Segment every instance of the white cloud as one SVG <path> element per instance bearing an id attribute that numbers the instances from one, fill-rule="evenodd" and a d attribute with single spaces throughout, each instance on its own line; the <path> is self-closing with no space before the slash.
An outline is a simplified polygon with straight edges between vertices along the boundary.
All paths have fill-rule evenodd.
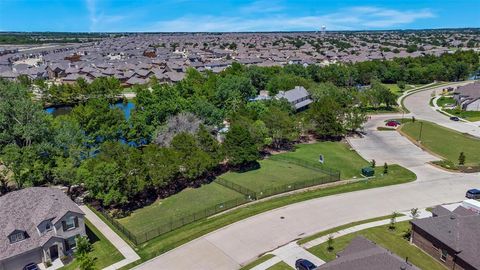
<path id="1" fill-rule="evenodd" d="M 197 16 L 189 15 L 169 20 L 159 21 L 146 29 L 142 29 L 142 31 L 181 32 L 210 32 L 217 31 L 221 32 L 250 31 L 281 31 L 310 30 L 318 30 L 321 25 L 326 25 L 328 30 L 344 30 L 381 29 L 397 27 L 413 22 L 419 19 L 431 18 L 435 16 L 429 9 L 417 10 L 397 10 L 366 6 L 344 9 L 337 12 L 322 15 L 310 16 L 295 16 L 277 13 L 282 10 L 278 6 L 266 11 L 264 17 L 257 14 L 253 17 L 230 16 Z M 243 8 L 243 12 L 250 10 L 256 10 L 268 2 L 258 1 L 251 5 Z"/>
<path id="2" fill-rule="evenodd" d="M 99 12 L 97 9 L 97 5 L 96 0 L 85 0 L 86 2 L 86 6 L 89 14 L 90 26 L 90 31 L 94 32 L 95 31 L 104 31 L 109 28 L 110 23 L 111 24 L 116 23 L 126 18 L 126 16 L 118 15 L 108 15 L 103 12 Z"/>

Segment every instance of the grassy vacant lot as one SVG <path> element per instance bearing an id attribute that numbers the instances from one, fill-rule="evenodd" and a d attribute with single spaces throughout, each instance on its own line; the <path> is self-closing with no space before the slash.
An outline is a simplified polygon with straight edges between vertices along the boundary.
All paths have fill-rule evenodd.
<path id="1" fill-rule="evenodd" d="M 150 205 L 137 210 L 127 217 L 117 220 L 129 230 L 134 233 L 142 233 L 156 227 L 152 224 L 165 222 L 172 218 L 179 216 L 191 214 L 205 209 L 206 208 L 213 207 L 224 202 L 236 199 L 244 199 L 243 195 L 216 183 L 211 183 L 197 188 L 189 188 L 184 190 L 179 193 L 162 200 L 158 200 Z"/>
<path id="2" fill-rule="evenodd" d="M 126 269 L 159 255 L 190 241 L 215 230 L 233 223 L 255 215 L 264 212 L 291 204 L 311 199 L 343 193 L 398 184 L 406 183 L 416 179 L 415 174 L 405 168 L 395 165 L 391 165 L 389 176 L 377 177 L 372 180 L 358 182 L 315 190 L 275 198 L 254 204 L 239 208 L 230 212 L 207 219 L 203 219 L 184 226 L 176 230 L 162 235 L 138 246 L 137 250 L 142 259 L 139 261 L 123 268 Z M 106 220 L 100 216 L 104 221 Z"/>
<path id="3" fill-rule="evenodd" d="M 458 164 L 458 159 L 460 152 L 464 152 L 466 159 L 465 165 L 470 166 L 480 165 L 480 145 L 480 140 L 470 136 L 445 128 L 433 123 L 424 121 L 415 121 L 414 123 L 410 121 L 401 126 L 401 131 L 407 134 L 412 140 L 418 140 L 420 132 L 421 123 L 423 123 L 421 142 L 422 146 L 423 146 L 432 152 L 441 156 L 445 159 L 455 164 Z"/>
<path id="4" fill-rule="evenodd" d="M 295 151 L 281 154 L 275 156 L 270 159 L 260 161 L 261 166 L 259 169 L 241 173 L 235 172 L 229 172 L 221 176 L 224 179 L 234 183 L 245 187 L 254 191 L 261 191 L 270 188 L 301 181 L 309 180 L 326 175 L 321 172 L 291 163 L 276 159 L 274 158 L 279 158 L 304 163 L 308 166 L 330 168 L 341 171 L 341 179 L 349 179 L 360 176 L 360 168 L 368 166 L 368 162 L 359 156 L 354 150 L 350 150 L 349 146 L 345 143 L 341 142 L 321 142 L 319 143 L 298 145 Z M 325 162 L 323 166 L 318 161 L 320 153 L 324 156 Z"/>
<path id="5" fill-rule="evenodd" d="M 289 266 L 289 265 L 282 261 L 268 268 L 267 270 L 293 270 L 293 268 Z"/>
<path id="6" fill-rule="evenodd" d="M 348 144 L 341 142 L 322 142 L 320 143 L 298 145 L 295 151 L 283 154 L 286 157 L 294 158 L 303 160 L 307 162 L 314 162 L 315 164 L 319 164 L 318 160 L 321 153 L 324 157 L 324 166 L 341 171 L 341 179 L 350 179 L 356 176 L 359 177 L 361 168 L 367 166 L 368 162 L 363 159 L 356 151 L 350 150 L 350 146 Z"/>
<path id="7" fill-rule="evenodd" d="M 325 176 L 321 172 L 290 163 L 268 159 L 260 161 L 260 168 L 258 169 L 240 173 L 236 172 L 229 172 L 221 176 L 224 179 L 247 188 L 256 192 L 300 181 L 310 180 L 320 176 Z"/>
<path id="8" fill-rule="evenodd" d="M 93 251 L 92 249 L 91 254 L 95 259 L 95 269 L 101 269 L 105 267 L 113 264 L 125 258 L 123 256 L 97 229 L 86 219 L 86 232 L 92 245 Z M 70 270 L 79 269 L 79 262 L 75 260 L 66 266 L 61 268 L 63 270 Z"/>
<path id="9" fill-rule="evenodd" d="M 323 243 L 308 250 L 325 261 L 330 261 L 335 259 L 335 254 L 345 248 L 354 237 L 361 235 L 383 247 L 393 252 L 402 258 L 408 257 L 409 261 L 421 269 L 436 270 L 446 270 L 441 264 L 418 248 L 410 244 L 403 236 L 410 227 L 409 221 L 403 222 L 397 223 L 395 231 L 388 230 L 388 225 L 371 228 L 350 234 L 334 239 L 334 250 L 331 252 L 327 250 L 327 243 Z"/>

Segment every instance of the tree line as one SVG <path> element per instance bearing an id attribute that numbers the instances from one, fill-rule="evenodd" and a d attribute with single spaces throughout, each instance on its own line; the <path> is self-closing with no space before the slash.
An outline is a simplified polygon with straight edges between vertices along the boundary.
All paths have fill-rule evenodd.
<path id="1" fill-rule="evenodd" d="M 228 169 L 243 170 L 256 165 L 256 161 L 269 149 L 290 149 L 293 144 L 308 136 L 315 136 L 320 139 L 338 139 L 361 128 L 366 119 L 366 110 L 373 106 L 393 106 L 396 97 L 380 82 L 385 82 L 385 74 L 373 72 L 367 77 L 338 77 L 334 70 L 366 76 L 367 73 L 352 72 L 365 65 L 372 65 L 374 71 L 400 60 L 363 64 L 333 65 L 326 67 L 288 65 L 284 67 L 263 68 L 254 66 L 248 67 L 236 63 L 219 74 L 188 69 L 185 78 L 175 85 L 161 84 L 153 79 L 146 85 L 133 86 L 136 96 L 134 100 L 135 108 L 128 120 L 119 108 L 110 105 L 110 98 L 116 94 L 120 84 L 113 78 L 106 78 L 89 83 L 79 82 L 70 86 L 55 86 L 48 98 L 58 98 L 69 91 L 79 97 L 94 93 L 101 93 L 92 98 L 75 99 L 78 103 L 69 114 L 56 117 L 46 114 L 40 102 L 33 100 L 31 87 L 24 83 L 0 81 L 0 158 L 2 163 L 1 192 L 14 188 L 52 184 L 62 184 L 68 187 L 80 186 L 88 191 L 90 197 L 108 207 L 135 207 L 159 197 L 166 197 L 188 186 L 196 186 L 211 181 L 215 175 Z M 313 102 L 308 110 L 297 114 L 285 100 L 251 101 L 260 90 L 269 89 L 272 93 L 290 89 L 297 85 L 303 85 L 309 90 Z M 453 57 L 473 70 L 478 67 L 478 54 L 476 65 L 470 58 L 471 52 L 463 52 L 442 57 L 430 63 L 440 63 L 444 57 Z M 354 86 L 368 77 L 370 87 L 363 89 Z M 426 60 L 410 59 L 405 61 L 421 62 Z M 409 78 L 399 77 L 409 83 Z"/>

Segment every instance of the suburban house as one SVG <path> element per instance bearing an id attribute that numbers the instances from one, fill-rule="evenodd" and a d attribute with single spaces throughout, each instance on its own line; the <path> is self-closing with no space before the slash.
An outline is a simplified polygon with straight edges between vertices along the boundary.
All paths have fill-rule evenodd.
<path id="1" fill-rule="evenodd" d="M 432 211 L 433 217 L 415 220 L 411 221 L 412 229 L 411 242 L 441 262 L 449 269 L 468 270 L 480 269 L 480 215 L 471 209 L 460 206 L 452 211 L 442 206 L 437 206 Z"/>
<path id="2" fill-rule="evenodd" d="M 480 111 L 480 82 L 476 82 L 462 86 L 457 87 L 453 94 L 453 98 L 455 99 L 457 105 L 461 107 L 462 110 L 469 111 Z"/>
<path id="3" fill-rule="evenodd" d="M 298 111 L 302 110 L 308 107 L 309 104 L 313 102 L 310 98 L 310 95 L 306 89 L 302 86 L 296 86 L 295 88 L 287 91 L 281 91 L 274 97 L 279 100 L 281 99 L 285 99 Z"/>
<path id="4" fill-rule="evenodd" d="M 356 236 L 343 251 L 337 254 L 337 258 L 316 268 L 318 270 L 382 270 L 418 270 L 420 269 L 408 262 L 408 259 L 403 259 L 384 248 L 379 246 L 367 239 L 361 236 Z"/>
<path id="5" fill-rule="evenodd" d="M 43 187 L 32 187 L 12 192 L 0 197 L 0 270 L 13 270 L 22 269 L 26 265 L 31 263 L 38 264 L 44 262 L 54 262 L 71 253 L 76 244 L 75 237 L 86 235 L 84 220 L 84 214 L 72 200 L 59 189 Z"/>

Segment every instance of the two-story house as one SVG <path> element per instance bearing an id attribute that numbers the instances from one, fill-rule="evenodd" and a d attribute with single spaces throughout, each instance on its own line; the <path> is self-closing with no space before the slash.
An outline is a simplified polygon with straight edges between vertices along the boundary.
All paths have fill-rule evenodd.
<path id="1" fill-rule="evenodd" d="M 70 253 L 76 244 L 75 237 L 86 236 L 84 220 L 84 214 L 72 200 L 59 189 L 43 187 L 32 187 L 12 192 L 0 197 L 0 270 L 13 270 L 22 269 L 26 265 L 31 263 L 52 262 Z"/>
<path id="2" fill-rule="evenodd" d="M 310 103 L 314 102 L 310 99 L 310 95 L 308 92 L 304 87 L 300 86 L 296 86 L 295 88 L 287 91 L 281 91 L 274 97 L 279 100 L 281 99 L 285 99 L 294 107 L 296 111 L 300 111 L 307 108 Z"/>

